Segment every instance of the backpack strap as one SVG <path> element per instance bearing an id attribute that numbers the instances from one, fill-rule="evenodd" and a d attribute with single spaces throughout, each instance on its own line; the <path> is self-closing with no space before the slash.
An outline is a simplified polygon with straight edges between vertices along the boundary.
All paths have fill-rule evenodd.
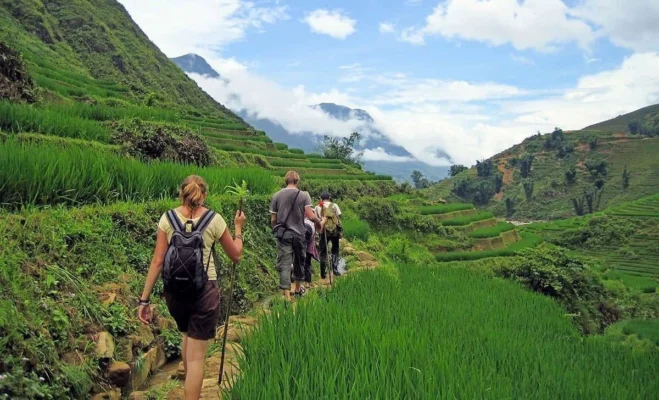
<path id="1" fill-rule="evenodd" d="M 166 215 L 171 226 L 176 232 L 181 232 L 183 231 L 183 227 L 180 220 L 176 214 L 175 210 L 171 210 L 167 211 Z"/>
<path id="2" fill-rule="evenodd" d="M 215 216 L 217 214 L 213 211 L 209 210 L 207 210 L 202 216 L 199 221 L 194 228 L 194 231 L 199 231 L 197 232 L 203 233 L 207 227 L 208 227 Z"/>

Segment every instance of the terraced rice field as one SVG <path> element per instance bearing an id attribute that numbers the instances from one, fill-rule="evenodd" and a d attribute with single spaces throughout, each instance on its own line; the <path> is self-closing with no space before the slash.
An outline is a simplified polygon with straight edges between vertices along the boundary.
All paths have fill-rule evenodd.
<path id="1" fill-rule="evenodd" d="M 229 397 L 243 399 L 289 398 L 294 399 L 477 399 L 647 399 L 656 397 L 659 371 L 659 353 L 633 352 L 621 346 L 614 346 L 596 337 L 583 337 L 565 316 L 565 311 L 552 300 L 524 289 L 513 282 L 498 280 L 468 270 L 427 265 L 399 265 L 394 268 L 381 268 L 349 275 L 337 283 L 333 290 L 309 297 L 294 307 L 275 307 L 243 342 L 244 354 L 240 361 L 241 373 Z"/>

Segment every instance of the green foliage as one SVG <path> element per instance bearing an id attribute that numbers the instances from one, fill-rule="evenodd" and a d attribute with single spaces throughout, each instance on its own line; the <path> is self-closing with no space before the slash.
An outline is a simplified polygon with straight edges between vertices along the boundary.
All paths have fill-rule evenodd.
<path id="1" fill-rule="evenodd" d="M 634 334 L 643 339 L 647 339 L 651 341 L 656 345 L 659 346 L 659 321 L 655 320 L 630 320 L 625 323 L 623 330 L 625 334 Z"/>
<path id="2" fill-rule="evenodd" d="M 466 203 L 448 203 L 446 204 L 439 204 L 427 206 L 423 206 L 419 207 L 419 213 L 422 215 L 427 215 L 444 214 L 452 212 L 465 210 L 469 210 L 474 208 L 472 204 Z"/>
<path id="3" fill-rule="evenodd" d="M 502 233 L 510 231 L 516 228 L 513 224 L 506 222 L 500 222 L 492 227 L 488 227 L 477 229 L 471 232 L 469 236 L 473 238 L 486 238 L 497 237 Z"/>
<path id="4" fill-rule="evenodd" d="M 114 132 L 112 142 L 121 145 L 126 153 L 146 161 L 160 160 L 177 162 L 185 164 L 193 164 L 201 167 L 210 165 L 212 161 L 210 150 L 202 139 L 191 132 L 168 124 L 144 122 L 136 119 L 121 121 L 111 124 Z"/>
<path id="5" fill-rule="evenodd" d="M 486 178 L 491 176 L 493 173 L 495 169 L 493 162 L 490 160 L 483 160 L 481 161 L 477 161 L 476 166 L 477 172 L 477 176 Z"/>
<path id="6" fill-rule="evenodd" d="M 577 321 L 584 333 L 601 332 L 607 326 L 619 319 L 621 312 L 611 301 L 608 294 L 601 283 L 585 264 L 579 260 L 568 255 L 564 250 L 547 248 L 525 250 L 519 254 L 524 258 L 520 265 L 500 266 L 496 273 L 504 278 L 516 280 L 532 290 L 554 298 L 566 307 L 569 312 L 576 314 Z"/>
<path id="7" fill-rule="evenodd" d="M 515 199 L 509 197 L 505 199 L 506 215 L 506 216 L 510 217 L 511 216 L 515 213 Z"/>
<path id="8" fill-rule="evenodd" d="M 28 72 L 24 62 L 20 53 L 11 48 L 8 43 L 4 42 L 2 37 L 0 37 L 0 59 L 3 61 L 0 64 L 0 100 L 8 100 L 18 102 L 34 103 L 38 97 L 34 82 Z"/>
<path id="9" fill-rule="evenodd" d="M 634 226 L 628 221 L 608 216 L 592 217 L 585 225 L 576 229 L 566 230 L 552 236 L 549 240 L 554 243 L 564 247 L 575 249 L 590 248 L 596 248 L 604 246 L 614 246 L 619 248 L 624 246 L 635 231 Z"/>
<path id="10" fill-rule="evenodd" d="M 480 180 L 473 180 L 465 178 L 463 179 L 455 180 L 453 191 L 456 195 L 464 199 L 469 200 L 478 205 L 483 205 L 487 204 L 495 193 L 495 185 L 490 179 Z"/>
<path id="11" fill-rule="evenodd" d="M 370 226 L 367 222 L 354 218 L 343 218 L 342 221 L 343 233 L 345 238 L 350 241 L 360 240 L 366 242 L 368 241 L 370 234 Z"/>
<path id="12" fill-rule="evenodd" d="M 484 211 L 474 215 L 470 215 L 462 216 L 443 221 L 442 224 L 446 226 L 462 226 L 470 224 L 479 221 L 492 218 L 494 217 L 493 213 L 488 211 Z"/>
<path id="13" fill-rule="evenodd" d="M 591 159 L 586 162 L 586 168 L 590 174 L 592 180 L 594 180 L 600 177 L 606 177 L 608 174 L 608 164 L 606 160 L 600 159 Z"/>
<path id="14" fill-rule="evenodd" d="M 168 360 L 175 359 L 181 355 L 182 337 L 181 333 L 176 329 L 165 329 L 160 332 L 159 336 L 163 339 L 164 347 L 166 356 Z"/>
<path id="15" fill-rule="evenodd" d="M 622 181 L 621 185 L 623 190 L 627 190 L 628 189 L 630 184 L 631 174 L 627 169 L 627 165 L 625 165 L 622 175 Z"/>
<path id="16" fill-rule="evenodd" d="M 355 153 L 354 146 L 360 141 L 362 136 L 357 132 L 353 132 L 350 136 L 339 138 L 328 136 L 324 136 L 323 144 L 321 146 L 321 151 L 324 157 L 334 159 L 338 159 L 347 164 L 358 164 L 363 153 Z"/>
<path id="17" fill-rule="evenodd" d="M 547 137 L 544 143 L 544 148 L 547 150 L 553 150 L 558 149 L 562 147 L 564 143 L 564 134 L 561 128 L 556 127 L 549 137 Z"/>
<path id="18" fill-rule="evenodd" d="M 522 158 L 520 164 L 520 169 L 521 175 L 523 178 L 527 178 L 530 174 L 532 169 L 532 165 L 535 158 L 533 154 L 525 154 Z"/>
<path id="19" fill-rule="evenodd" d="M 342 170 L 346 168 L 343 164 L 331 163 L 327 163 L 327 164 L 315 162 L 305 161 L 294 161 L 274 159 L 268 160 L 269 164 L 275 167 L 285 167 L 290 169 L 301 168 L 309 168 L 332 169 Z"/>
<path id="20" fill-rule="evenodd" d="M 354 199 L 357 192 L 360 196 L 369 196 L 386 197 L 400 192 L 401 188 L 397 186 L 393 180 L 368 181 L 358 180 L 309 180 L 303 179 L 300 184 L 301 189 L 309 192 L 313 198 L 319 198 L 323 192 L 330 192 L 334 200 Z M 283 185 L 283 178 L 281 181 Z"/>
<path id="21" fill-rule="evenodd" d="M 457 175 L 463 171 L 468 170 L 468 167 L 458 164 L 456 165 L 452 165 L 450 168 L 449 172 L 449 176 L 453 177 Z"/>
<path id="22" fill-rule="evenodd" d="M 134 160 L 126 159 L 104 151 L 93 151 L 88 148 L 70 146 L 54 152 L 52 147 L 41 144 L 20 143 L 12 138 L 0 144 L 0 179 L 3 189 L 0 193 L 0 203 L 6 207 L 18 207 L 29 204 L 36 205 L 62 204 L 73 205 L 94 202 L 106 203 L 121 200 L 143 200 L 164 197 L 173 198 L 178 196 L 178 186 L 185 176 L 196 174 L 203 176 L 212 188 L 223 188 L 236 180 L 244 179 L 250 182 L 250 190 L 257 194 L 271 193 L 274 188 L 274 181 L 267 171 L 258 169 L 240 168 L 232 169 L 198 168 L 169 163 L 159 162 L 144 164 Z"/>
<path id="23" fill-rule="evenodd" d="M 355 209 L 361 220 L 363 220 L 375 227 L 389 229 L 396 227 L 396 218 L 400 211 L 400 207 L 397 202 L 387 199 L 372 197 L 363 197 L 356 202 Z"/>
<path id="24" fill-rule="evenodd" d="M 527 202 L 531 202 L 533 198 L 534 185 L 534 181 L 529 179 L 522 183 L 524 190 L 524 192 Z"/>
<path id="25" fill-rule="evenodd" d="M 430 265 L 398 265 L 358 274 L 335 285 L 334 289 L 299 303 L 295 309 L 279 304 L 243 342 L 245 354 L 239 360 L 241 372 L 230 394 L 237 398 L 300 398 L 348 397 L 353 398 L 426 398 L 449 397 L 472 398 L 610 399 L 625 398 L 643 399 L 654 396 L 653 380 L 657 373 L 658 353 L 634 353 L 593 337 L 583 338 L 564 316 L 564 311 L 553 302 L 522 289 L 510 282 L 492 279 L 484 274 L 457 268 L 438 267 Z M 538 371 L 532 379 L 519 379 L 519 371 Z M 324 346 L 311 345 L 299 347 L 313 337 Z M 293 365 L 295 380 L 289 379 Z M 579 371 L 578 377 L 565 371 Z M 336 373 L 346 368 L 346 373 Z"/>
<path id="26" fill-rule="evenodd" d="M 576 183 L 577 171 L 575 166 L 570 166 L 569 168 L 565 170 L 564 174 L 565 182 L 566 185 L 572 185 Z"/>
<path id="27" fill-rule="evenodd" d="M 430 181 L 426 178 L 423 175 L 420 171 L 416 170 L 415 169 L 411 175 L 411 177 L 412 181 L 415 187 L 415 188 L 420 189 L 428 188 L 430 185 Z"/>
<path id="28" fill-rule="evenodd" d="M 589 147 L 591 151 L 596 150 L 598 142 L 598 137 L 594 136 L 593 136 L 588 139 L 588 141 Z"/>

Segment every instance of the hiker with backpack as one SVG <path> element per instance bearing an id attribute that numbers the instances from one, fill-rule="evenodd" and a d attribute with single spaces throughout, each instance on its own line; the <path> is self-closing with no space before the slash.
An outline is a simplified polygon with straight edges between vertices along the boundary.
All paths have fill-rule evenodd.
<path id="1" fill-rule="evenodd" d="M 289 171 L 285 176 L 286 187 L 275 194 L 272 199 L 270 208 L 272 232 L 277 240 L 278 250 L 276 268 L 279 273 L 279 286 L 286 300 L 290 301 L 292 281 L 295 283 L 294 294 L 302 295 L 301 283 L 304 279 L 304 270 L 307 243 L 305 237 L 306 229 L 304 223 L 305 216 L 318 226 L 321 220 L 313 210 L 310 195 L 298 189 L 300 178 L 296 171 Z"/>
<path id="2" fill-rule="evenodd" d="M 144 324 L 149 324 L 153 316 L 149 298 L 158 278 L 162 273 L 167 306 L 179 329 L 183 334 L 182 355 L 185 372 L 185 400 L 199 399 L 204 375 L 204 364 L 208 341 L 215 337 L 220 310 L 220 296 L 218 287 L 214 248 L 218 241 L 227 255 L 234 263 L 238 263 L 242 255 L 243 247 L 242 227 L 247 217 L 239 210 L 234 217 L 235 231 L 233 238 L 222 216 L 206 208 L 204 204 L 208 194 L 208 186 L 201 177 L 193 175 L 185 178 L 180 188 L 180 206 L 163 214 L 159 221 L 155 249 L 139 304 L 138 317 Z"/>
<path id="3" fill-rule="evenodd" d="M 331 195 L 326 192 L 321 195 L 321 200 L 315 209 L 316 215 L 320 217 L 322 221 L 321 224 L 322 228 L 320 232 L 320 241 L 319 245 L 320 251 L 321 278 L 325 279 L 327 275 L 327 264 L 328 246 L 331 242 L 331 265 L 333 276 L 339 276 L 342 274 L 338 271 L 339 251 L 339 243 L 343 230 L 340 219 L 341 215 L 341 211 L 338 205 L 331 201 Z"/>

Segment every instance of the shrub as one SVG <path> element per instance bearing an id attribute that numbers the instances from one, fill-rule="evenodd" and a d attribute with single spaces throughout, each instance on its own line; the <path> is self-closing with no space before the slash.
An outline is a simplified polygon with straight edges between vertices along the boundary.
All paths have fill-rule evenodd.
<path id="1" fill-rule="evenodd" d="M 400 212 L 400 208 L 398 202 L 387 199 L 372 197 L 364 197 L 356 202 L 356 211 L 360 218 L 361 219 L 369 223 L 371 226 L 387 228 L 391 229 L 396 227 L 396 217 Z"/>
<path id="2" fill-rule="evenodd" d="M 570 256 L 563 250 L 559 249 L 540 248 L 523 250 L 520 254 L 524 261 L 518 265 L 499 265 L 496 273 L 502 277 L 520 282 L 532 290 L 554 298 L 566 307 L 569 312 L 576 314 L 580 314 L 578 322 L 584 333 L 601 332 L 604 327 L 616 321 L 620 316 L 621 312 L 611 305 L 607 298 L 607 293 L 603 285 L 584 263 L 577 259 Z"/>

